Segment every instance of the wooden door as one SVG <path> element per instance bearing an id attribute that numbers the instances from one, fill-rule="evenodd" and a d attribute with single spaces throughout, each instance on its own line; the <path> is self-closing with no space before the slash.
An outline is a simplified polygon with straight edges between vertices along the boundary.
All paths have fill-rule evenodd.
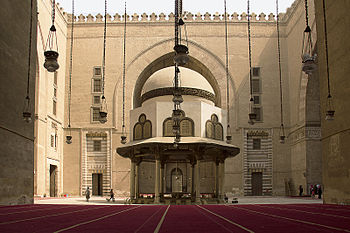
<path id="1" fill-rule="evenodd" d="M 92 176 L 92 195 L 101 196 L 102 196 L 103 181 L 102 178 L 103 178 L 101 173 L 93 173 Z"/>
<path id="2" fill-rule="evenodd" d="M 262 194 L 262 185 L 263 181 L 262 179 L 263 175 L 262 177 L 262 172 L 253 172 L 252 175 L 252 195 L 255 196 L 261 196 Z"/>
<path id="3" fill-rule="evenodd" d="M 56 197 L 57 195 L 57 183 L 56 179 L 57 181 L 56 175 L 57 177 L 57 166 L 53 165 L 50 164 L 50 197 Z"/>

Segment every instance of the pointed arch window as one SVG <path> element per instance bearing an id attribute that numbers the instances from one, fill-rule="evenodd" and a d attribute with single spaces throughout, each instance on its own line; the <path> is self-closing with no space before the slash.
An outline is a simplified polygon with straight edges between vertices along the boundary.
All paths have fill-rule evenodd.
<path id="1" fill-rule="evenodd" d="M 134 140 L 138 140 L 150 138 L 152 137 L 152 124 L 150 120 L 147 120 L 146 116 L 145 114 L 141 114 L 138 121 L 135 125 L 133 131 L 133 138 Z"/>
<path id="2" fill-rule="evenodd" d="M 206 127 L 205 132 L 206 130 L 206 137 L 209 138 L 217 140 L 223 140 L 223 128 L 222 124 L 218 121 L 218 117 L 216 114 L 212 114 L 211 119 L 209 120 L 207 120 L 205 127 Z"/>
<path id="3" fill-rule="evenodd" d="M 187 117 L 185 117 L 185 113 L 182 111 L 181 110 L 181 114 L 180 129 L 180 136 L 183 137 L 194 137 L 194 122 L 191 118 Z M 166 118 L 163 123 L 163 136 L 166 137 L 173 137 L 175 136 L 173 132 L 173 121 L 172 117 L 168 117 L 170 118 Z"/>

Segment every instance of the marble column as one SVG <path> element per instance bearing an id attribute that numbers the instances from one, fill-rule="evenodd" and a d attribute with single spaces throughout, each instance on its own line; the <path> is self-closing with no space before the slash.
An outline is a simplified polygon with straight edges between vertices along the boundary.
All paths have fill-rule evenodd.
<path id="1" fill-rule="evenodd" d="M 130 178 L 130 199 L 132 199 L 132 201 L 135 197 L 135 165 L 136 165 L 135 161 L 131 160 Z"/>
<path id="2" fill-rule="evenodd" d="M 224 196 L 223 188 L 224 184 L 224 162 L 222 159 L 219 163 L 219 199 L 222 200 L 223 200 Z"/>
<path id="3" fill-rule="evenodd" d="M 155 163 L 156 161 L 155 166 L 155 198 L 154 203 L 160 203 L 160 169 L 161 165 L 160 164 L 160 159 L 158 158 L 156 158 Z"/>
<path id="4" fill-rule="evenodd" d="M 198 159 L 197 162 L 195 165 L 195 183 L 196 191 L 195 189 L 196 195 L 196 203 L 200 203 L 200 196 L 201 198 L 200 193 L 200 162 Z"/>
<path id="5" fill-rule="evenodd" d="M 217 161 L 215 161 L 215 195 L 218 199 L 219 195 L 219 162 Z"/>
<path id="6" fill-rule="evenodd" d="M 139 197 L 139 168 L 140 162 L 138 162 L 136 163 L 135 176 L 135 198 L 138 199 Z"/>
<path id="7" fill-rule="evenodd" d="M 165 181 L 164 174 L 164 169 L 165 165 L 163 161 L 161 162 L 160 173 L 160 194 L 163 194 L 164 192 L 164 179 Z"/>

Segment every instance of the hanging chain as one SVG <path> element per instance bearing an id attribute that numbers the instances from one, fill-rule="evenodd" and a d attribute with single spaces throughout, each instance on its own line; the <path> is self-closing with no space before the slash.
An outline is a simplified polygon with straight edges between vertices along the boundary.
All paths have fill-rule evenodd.
<path id="1" fill-rule="evenodd" d="M 227 17 L 226 0 L 224 0 L 224 14 L 225 32 L 225 44 L 226 62 L 225 66 L 226 78 L 226 84 L 227 104 L 227 126 L 229 126 L 230 113 L 229 110 L 229 82 L 228 61 L 228 34 Z"/>
<path id="2" fill-rule="evenodd" d="M 250 101 L 253 101 L 252 96 L 252 73 L 251 50 L 251 31 L 250 10 L 250 2 L 249 0 L 247 1 L 247 5 L 248 23 L 248 37 L 249 55 L 249 73 L 250 91 Z"/>
<path id="3" fill-rule="evenodd" d="M 54 25 L 55 17 L 55 0 L 52 0 L 52 25 Z"/>
<path id="4" fill-rule="evenodd" d="M 179 41 L 178 40 L 179 31 L 178 30 L 178 23 L 179 17 L 178 13 L 179 15 L 178 9 L 179 11 L 178 6 L 178 0 L 175 0 L 175 45 L 178 45 Z"/>
<path id="5" fill-rule="evenodd" d="M 280 40 L 280 36 L 279 19 L 278 1 L 279 0 L 276 0 L 276 12 L 277 20 L 276 18 L 277 33 L 278 51 L 278 57 L 279 73 L 280 91 L 280 101 L 281 119 L 281 125 L 283 128 L 283 99 L 282 82 L 282 74 L 281 61 L 281 57 Z"/>
<path id="6" fill-rule="evenodd" d="M 32 35 L 32 27 L 33 21 L 32 23 L 33 13 L 33 0 L 31 0 L 30 21 L 30 26 L 29 39 L 29 43 L 28 60 L 28 65 L 27 82 L 26 99 L 30 100 L 29 99 L 29 93 L 30 77 L 31 59 L 31 53 Z"/>
<path id="7" fill-rule="evenodd" d="M 309 23 L 308 10 L 308 0 L 305 0 L 305 7 L 306 19 L 305 17 L 306 21 L 306 26 L 309 27 Z"/>
<path id="8" fill-rule="evenodd" d="M 323 0 L 323 13 L 324 23 L 325 39 L 325 44 L 326 56 L 326 60 L 327 76 L 328 93 L 328 98 L 331 98 L 330 84 L 329 73 L 329 64 L 328 47 L 328 42 L 327 33 L 326 16 L 326 11 L 325 0 Z"/>
<path id="9" fill-rule="evenodd" d="M 75 16 L 74 15 L 74 0 L 72 0 L 72 16 L 71 20 L 72 22 L 71 31 L 71 35 L 70 52 L 70 56 L 69 73 L 69 84 L 68 101 L 68 128 L 72 127 L 71 126 L 71 98 L 72 80 L 72 73 L 73 55 L 73 42 L 74 38 L 73 33 Z"/>
<path id="10" fill-rule="evenodd" d="M 102 68 L 102 97 L 104 97 L 105 80 L 105 64 L 106 48 L 106 35 L 107 19 L 107 0 L 105 0 L 105 6 L 104 23 L 104 28 L 103 47 L 103 51 Z"/>
<path id="11" fill-rule="evenodd" d="M 125 0 L 125 5 L 124 22 L 124 35 L 123 52 L 123 107 L 122 112 L 123 110 L 122 123 L 122 132 L 124 135 L 125 131 L 125 79 L 126 73 L 125 69 L 126 61 L 126 19 L 127 15 L 126 8 L 126 2 Z"/>

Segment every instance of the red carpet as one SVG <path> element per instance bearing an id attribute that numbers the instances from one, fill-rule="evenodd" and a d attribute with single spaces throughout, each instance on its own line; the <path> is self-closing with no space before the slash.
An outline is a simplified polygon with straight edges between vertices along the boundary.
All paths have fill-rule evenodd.
<path id="1" fill-rule="evenodd" d="M 350 206 L 311 204 L 300 204 L 284 205 L 280 204 L 260 205 L 189 205 L 185 206 L 175 205 L 163 205 L 37 205 L 5 206 L 0 206 L 0 232 L 118 232 L 165 232 L 169 233 L 194 232 L 264 232 L 268 233 L 279 232 L 298 232 L 350 232 Z"/>

